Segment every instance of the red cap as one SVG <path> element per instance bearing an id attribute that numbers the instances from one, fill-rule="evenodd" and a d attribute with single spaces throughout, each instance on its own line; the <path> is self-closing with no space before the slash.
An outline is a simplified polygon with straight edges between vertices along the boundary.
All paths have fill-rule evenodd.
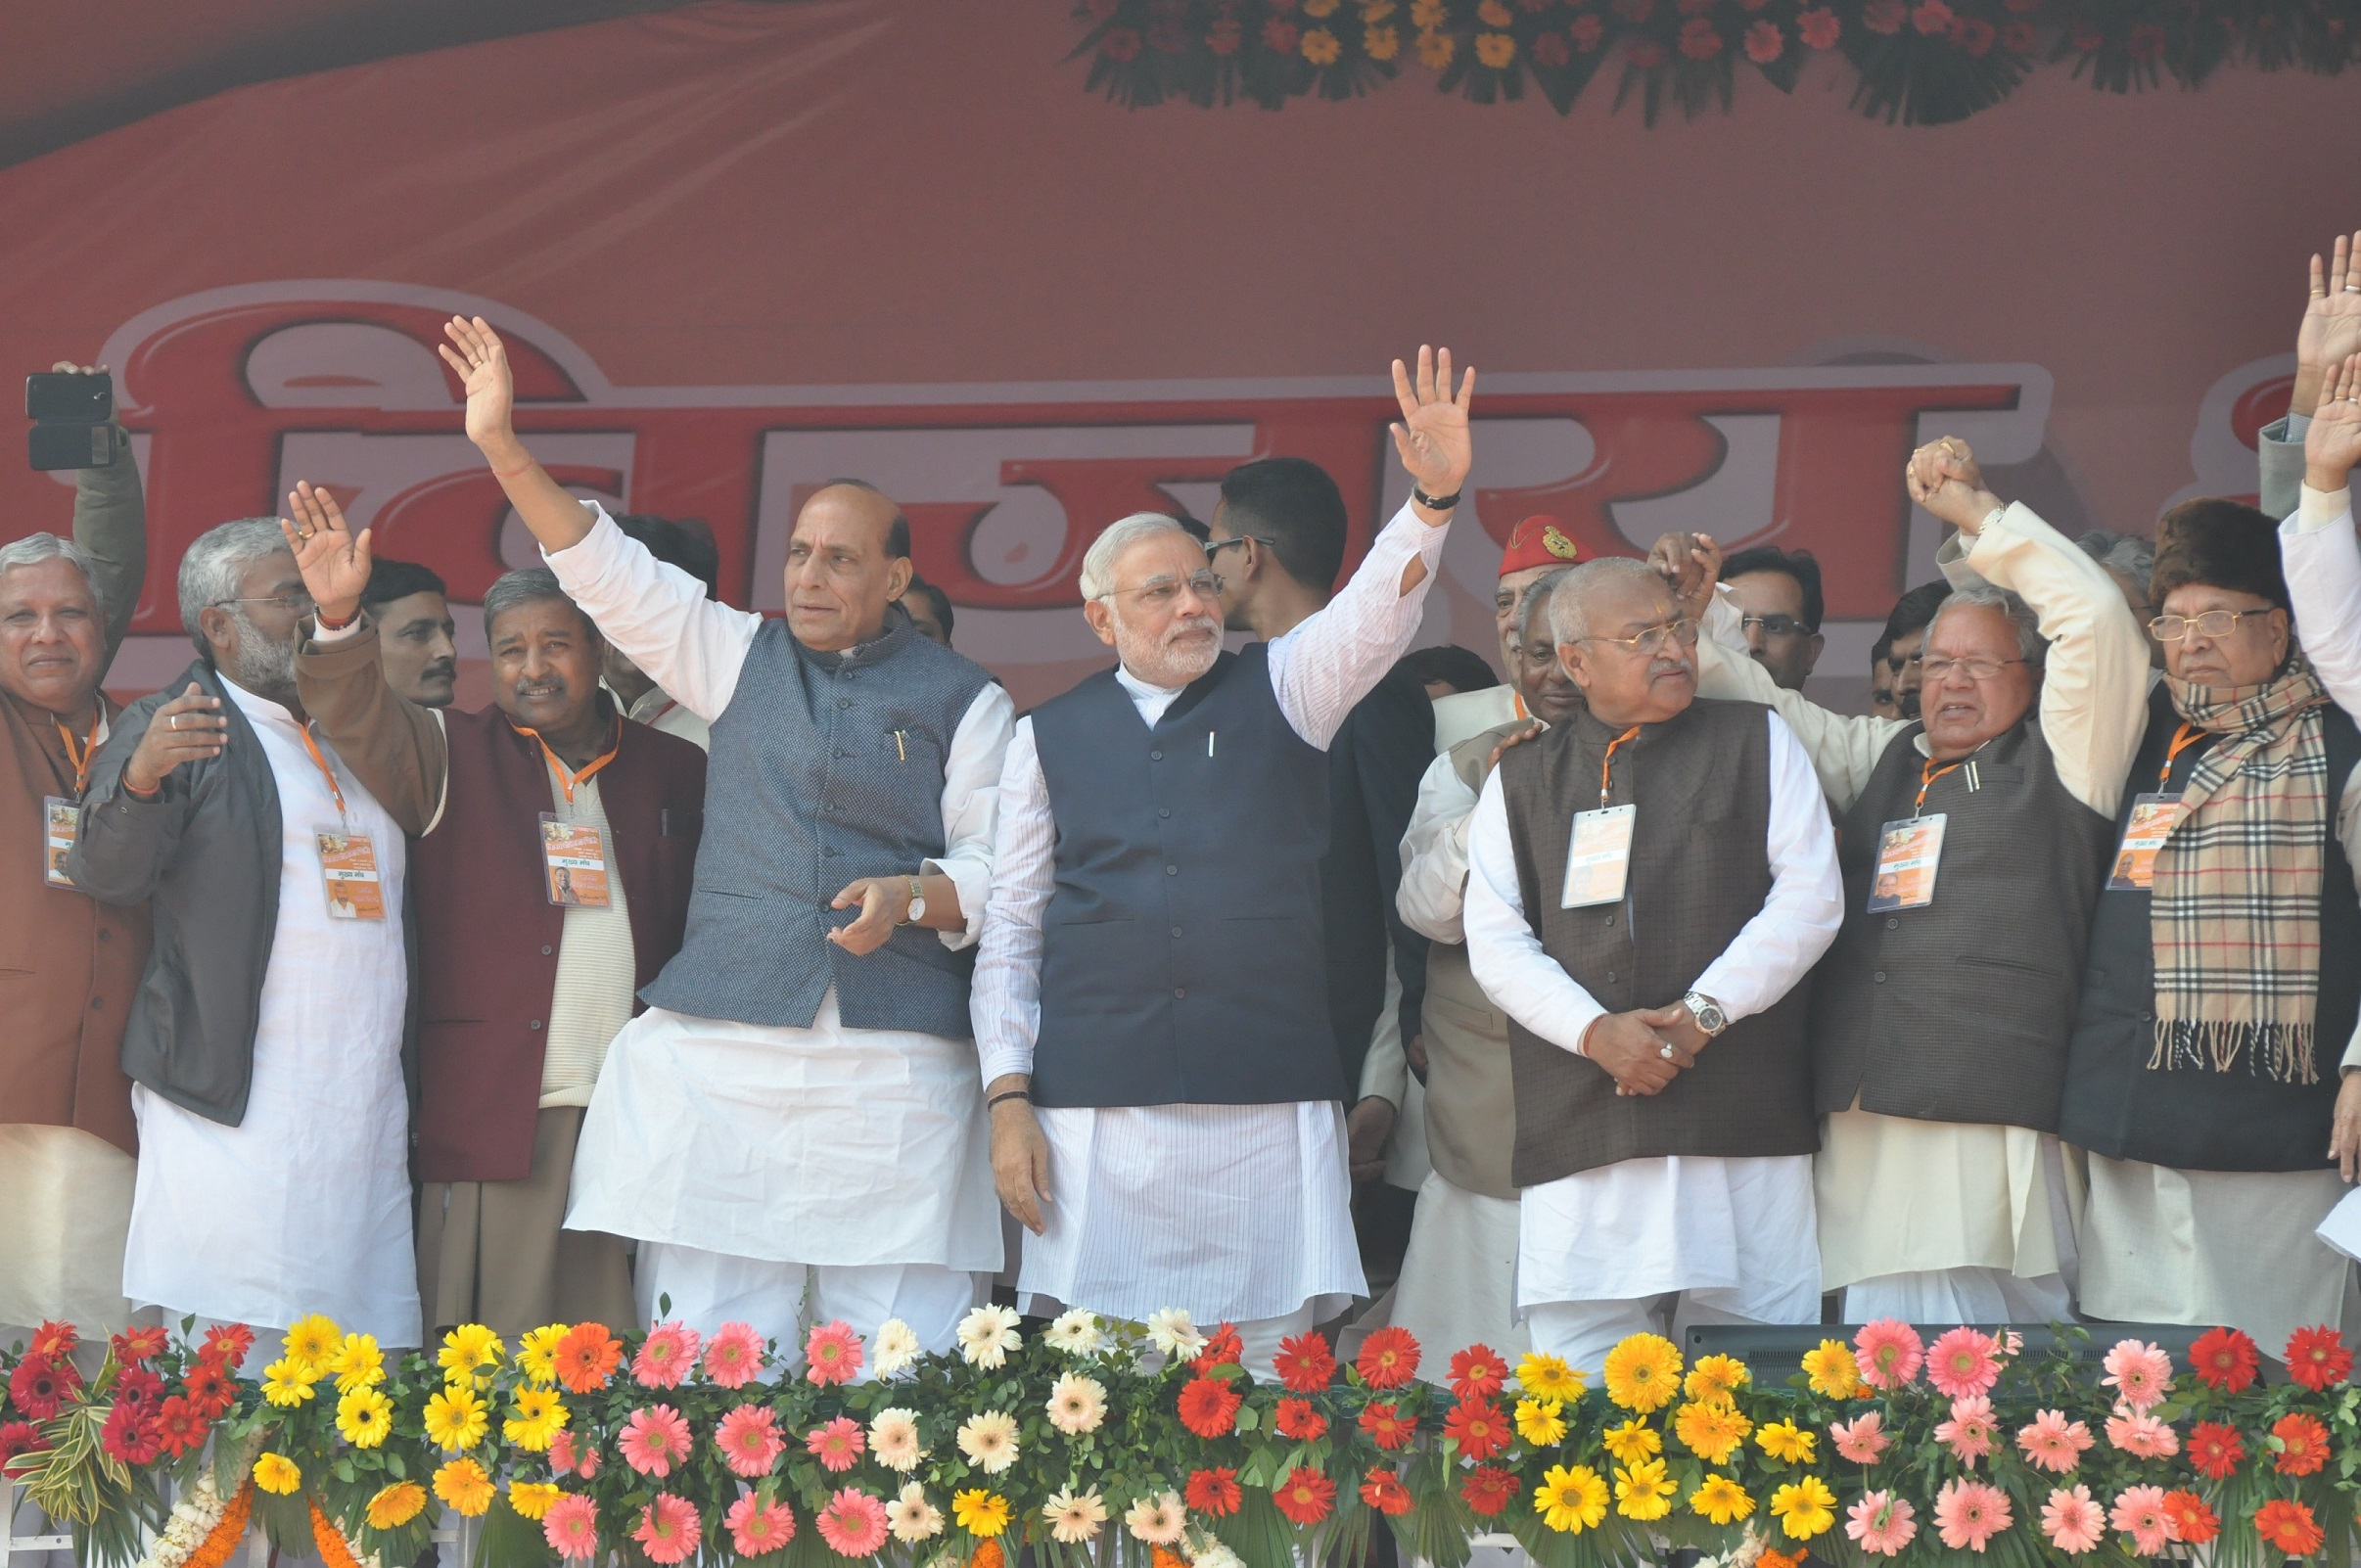
<path id="1" fill-rule="evenodd" d="M 1582 560 L 1580 549 L 1555 518 L 1545 514 L 1525 518 L 1511 530 L 1498 575 L 1504 576 L 1532 568 L 1570 566 Z"/>

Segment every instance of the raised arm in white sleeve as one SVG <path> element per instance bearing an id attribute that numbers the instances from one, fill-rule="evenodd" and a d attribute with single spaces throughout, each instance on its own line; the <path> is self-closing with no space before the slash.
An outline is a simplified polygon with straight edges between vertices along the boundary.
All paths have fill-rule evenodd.
<path id="1" fill-rule="evenodd" d="M 1045 908 L 1054 889 L 1054 823 L 1030 718 L 1017 721 L 1007 742 L 997 788 L 997 807 L 989 902 L 984 908 L 981 940 L 971 985 L 971 1021 L 986 1085 L 1006 1074 L 1030 1074 L 1040 1024 L 1040 991 Z"/>
<path id="2" fill-rule="evenodd" d="M 1400 848 L 1404 869 L 1396 899 L 1398 912 L 1409 927 L 1435 942 L 1463 942 L 1462 908 L 1468 869 L 1468 832 L 1478 797 L 1460 777 L 1448 752 L 1437 756 L 1421 778 L 1417 799 Z"/>
<path id="3" fill-rule="evenodd" d="M 2295 637 L 2332 699 L 2349 715 L 2361 719 L 2361 541 L 2357 541 L 2349 494 L 2318 490 L 2305 484 L 2295 512 L 2280 526 L 2280 548 L 2293 613 Z"/>
<path id="4" fill-rule="evenodd" d="M 598 502 L 583 503 L 595 514 L 589 532 L 574 546 L 541 556 L 569 595 L 586 612 L 603 636 L 675 701 L 712 724 L 727 707 L 746 656 L 764 618 L 710 599 L 701 583 L 677 568 L 658 562 L 643 545 L 624 533 Z"/>
<path id="5" fill-rule="evenodd" d="M 1012 701 L 1000 685 L 988 682 L 971 703 L 955 730 L 946 761 L 942 806 L 946 849 L 943 854 L 921 862 L 920 872 L 947 875 L 956 887 L 964 927 L 938 933 L 945 946 L 956 951 L 978 943 L 992 890 L 995 841 L 999 808 L 999 783 L 1015 721 Z"/>
<path id="6" fill-rule="evenodd" d="M 1780 715 L 1816 770 L 1827 799 L 1838 811 L 1848 810 L 1859 797 L 1889 745 L 1910 721 L 1835 714 L 1794 691 L 1780 687 L 1747 650 L 1734 594 L 1725 585 L 1718 587 L 1705 616 L 1698 650 L 1698 695 L 1711 698 L 1747 700 L 1769 705 Z"/>
<path id="7" fill-rule="evenodd" d="M 1427 526 L 1407 503 L 1377 537 L 1346 585 L 1328 604 L 1269 644 L 1269 672 L 1281 709 L 1299 736 L 1323 751 L 1353 707 L 1376 685 L 1415 636 L 1422 617 L 1424 596 L 1435 580 L 1449 523 Z M 1412 561 L 1422 561 L 1425 569 L 1416 584 L 1405 589 L 1401 582 Z"/>

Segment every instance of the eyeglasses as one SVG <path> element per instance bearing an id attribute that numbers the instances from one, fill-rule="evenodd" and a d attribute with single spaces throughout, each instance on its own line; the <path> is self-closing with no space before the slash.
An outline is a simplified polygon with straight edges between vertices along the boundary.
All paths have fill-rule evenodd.
<path id="1" fill-rule="evenodd" d="M 2266 617 L 2272 613 L 2271 606 L 2263 609 L 2235 612 L 2218 610 L 2205 612 L 2193 618 L 2169 615 L 2158 616 L 2147 623 L 2149 629 L 2159 642 L 2183 641 L 2193 630 L 2210 639 L 2220 640 L 2232 634 L 2241 620 L 2253 617 Z"/>
<path id="2" fill-rule="evenodd" d="M 1152 581 L 1139 587 L 1112 590 L 1101 596 L 1104 600 L 1133 595 L 1141 607 L 1151 611 L 1163 610 L 1174 605 L 1184 587 L 1201 600 L 1218 599 L 1224 581 L 1221 576 L 1209 571 L 1194 574 L 1182 581 Z"/>
<path id="3" fill-rule="evenodd" d="M 1977 682 L 1994 679 L 2006 667 L 2028 664 L 2024 659 L 1996 660 L 1976 658 L 1955 659 L 1934 658 L 1921 660 L 1922 681 L 1929 686 L 1938 685 L 1955 670 Z"/>
<path id="4" fill-rule="evenodd" d="M 1700 623 L 1694 618 L 1684 617 L 1670 623 L 1648 627 L 1634 636 L 1626 638 L 1585 637 L 1582 641 L 1611 644 L 1641 655 L 1652 656 L 1664 650 L 1669 639 L 1684 647 L 1694 646 L 1698 640 Z"/>
<path id="5" fill-rule="evenodd" d="M 1761 628 L 1767 636 L 1792 636 L 1809 634 L 1810 628 L 1798 619 L 1782 614 L 1749 615 L 1741 617 L 1741 629 Z"/>
<path id="6" fill-rule="evenodd" d="M 316 602 L 308 590 L 298 590 L 292 593 L 268 596 L 239 596 L 215 602 L 215 608 L 234 604 L 267 604 L 292 614 L 301 615 L 309 613 L 317 608 Z"/>
<path id="7" fill-rule="evenodd" d="M 1234 546 L 1240 546 L 1251 540 L 1268 548 L 1272 548 L 1272 543 L 1269 539 L 1258 536 L 1244 535 L 1237 535 L 1225 539 L 1209 541 L 1204 546 L 1204 552 L 1209 562 L 1217 558 L 1220 551 Z"/>

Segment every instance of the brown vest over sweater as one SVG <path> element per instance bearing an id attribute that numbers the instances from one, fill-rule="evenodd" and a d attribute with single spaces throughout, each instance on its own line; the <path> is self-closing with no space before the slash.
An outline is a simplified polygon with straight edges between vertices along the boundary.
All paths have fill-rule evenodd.
<path id="1" fill-rule="evenodd" d="M 1922 907 L 1871 914 L 1867 908 L 1882 823 L 1912 816 L 1925 768 L 1915 725 L 1893 738 L 1842 825 L 1840 851 L 1846 913 L 1836 941 L 1815 972 L 1810 1018 L 1819 1109 L 1827 1114 L 1852 1107 L 1894 1117 L 2056 1130 L 2089 932 L 2112 847 L 2113 823 L 2067 793 L 2037 724 L 2028 721 L 1988 743 L 1964 764 L 1929 782 L 1922 811 L 1947 816 L 1932 902 Z"/>
<path id="2" fill-rule="evenodd" d="M 1623 904 L 1559 908 L 1574 812 L 1598 807 L 1601 761 L 1619 731 L 1587 714 L 1505 755 L 1500 769 L 1524 908 L 1545 952 L 1611 1013 L 1676 1003 L 1762 907 L 1774 881 L 1766 848 L 1770 808 L 1767 710 L 1758 704 L 1698 699 L 1688 711 L 1615 748 L 1608 803 L 1639 806 L 1626 897 Z M 1512 1172 L 1518 1186 L 1530 1186 L 1625 1160 L 1675 1156 L 1754 1157 L 1811 1154 L 1818 1146 L 1804 1028 L 1806 987 L 1799 986 L 1766 1011 L 1734 1024 L 1659 1095 L 1621 1097 L 1607 1072 L 1510 1020 L 1509 1032 L 1518 1113 Z"/>

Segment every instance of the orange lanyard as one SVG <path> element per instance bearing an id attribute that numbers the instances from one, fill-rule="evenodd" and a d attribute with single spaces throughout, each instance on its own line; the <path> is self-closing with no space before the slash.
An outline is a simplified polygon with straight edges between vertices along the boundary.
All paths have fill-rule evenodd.
<path id="1" fill-rule="evenodd" d="M 53 722 L 56 726 L 75 775 L 75 789 L 77 796 L 85 790 L 90 761 L 95 751 L 97 735 L 95 722 L 89 738 L 81 743 L 78 750 L 70 729 L 64 720 L 53 715 Z"/>
<path id="2" fill-rule="evenodd" d="M 339 782 L 312 734 L 309 725 L 305 724 L 300 729 L 300 733 L 311 758 L 319 768 L 334 798 L 341 819 L 347 817 L 346 803 Z"/>
<path id="3" fill-rule="evenodd" d="M 663 706 L 654 712 L 643 721 L 652 727 L 664 716 L 677 706 L 676 700 L 668 699 Z"/>
<path id="4" fill-rule="evenodd" d="M 1641 725 L 1634 725 L 1610 742 L 1602 759 L 1601 770 L 1600 808 L 1605 809 L 1608 804 L 1610 773 L 1612 757 L 1621 745 L 1637 736 L 1641 730 Z"/>
<path id="5" fill-rule="evenodd" d="M 614 760 L 620 748 L 623 721 L 618 715 L 614 732 L 614 739 L 606 752 L 592 761 L 579 774 L 569 771 L 566 764 L 551 749 L 534 729 L 520 725 L 513 726 L 519 733 L 532 737 L 541 748 L 549 765 L 561 777 L 565 798 L 569 805 L 574 803 L 576 787 L 593 776 Z"/>
<path id="6" fill-rule="evenodd" d="M 2174 762 L 2181 753 L 2206 736 L 2207 732 L 2184 721 L 2180 726 L 2171 744 L 2158 776 L 2158 791 L 2163 790 L 2168 780 Z"/>
<path id="7" fill-rule="evenodd" d="M 1927 759 L 1922 766 L 1921 786 L 1914 806 L 1914 815 L 1921 811 L 1926 795 L 1934 780 L 1965 765 L 1965 759 L 1954 761 L 1937 770 L 1933 759 Z"/>
<path id="8" fill-rule="evenodd" d="M 1521 720 L 1530 716 L 1529 711 L 1520 694 L 1512 693 L 1515 718 Z"/>

